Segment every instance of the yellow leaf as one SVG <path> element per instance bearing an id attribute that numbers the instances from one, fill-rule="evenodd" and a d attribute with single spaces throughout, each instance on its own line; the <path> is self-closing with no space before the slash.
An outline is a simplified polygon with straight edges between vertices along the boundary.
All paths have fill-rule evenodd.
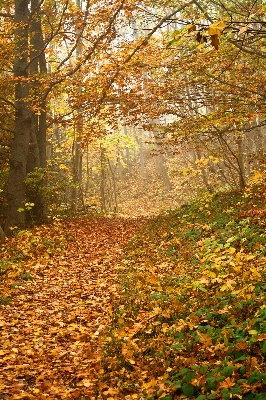
<path id="1" fill-rule="evenodd" d="M 198 50 L 199 50 L 204 47 L 206 43 L 204 42 L 202 43 L 201 43 L 195 48 Z"/>
<path id="2" fill-rule="evenodd" d="M 252 183 L 256 184 L 257 183 L 262 179 L 263 175 L 260 171 L 254 171 L 252 179 L 251 178 Z"/>
<path id="3" fill-rule="evenodd" d="M 231 254 L 234 254 L 236 250 L 237 249 L 233 247 L 229 247 L 231 248 L 228 248 L 228 252 Z"/>
<path id="4" fill-rule="evenodd" d="M 155 387 L 157 385 L 157 381 L 154 379 L 152 379 L 152 380 L 148 382 L 143 384 L 143 388 L 145 389 L 149 389 L 151 387 Z"/>
<path id="5" fill-rule="evenodd" d="M 216 273 L 215 273 L 212 271 L 208 271 L 208 276 L 212 278 L 216 278 Z"/>
<path id="6" fill-rule="evenodd" d="M 251 273 L 252 271 L 252 275 L 253 279 L 254 277 L 258 279 L 261 279 L 262 278 L 260 273 L 258 272 L 256 268 L 252 267 L 253 268 L 250 268 Z"/>
<path id="7" fill-rule="evenodd" d="M 127 360 L 129 361 L 129 363 L 134 365 L 135 364 L 136 364 L 134 360 L 132 359 Z"/>
<path id="8" fill-rule="evenodd" d="M 222 33 L 222 31 L 228 26 L 221 20 L 219 21 L 217 21 L 209 26 L 208 31 L 209 34 L 212 35 L 216 35 L 220 36 Z"/>

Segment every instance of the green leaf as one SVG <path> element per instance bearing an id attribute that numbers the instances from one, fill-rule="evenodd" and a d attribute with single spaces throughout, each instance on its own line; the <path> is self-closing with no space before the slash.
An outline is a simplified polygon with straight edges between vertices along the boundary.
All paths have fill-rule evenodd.
<path id="1" fill-rule="evenodd" d="M 254 400 L 265 400 L 265 393 L 259 393 L 255 395 Z"/>
<path id="2" fill-rule="evenodd" d="M 265 379 L 266 377 L 266 373 L 260 373 L 257 371 L 253 371 L 251 374 L 250 379 L 249 377 L 248 382 L 251 386 L 252 385 L 260 381 Z"/>
<path id="3" fill-rule="evenodd" d="M 206 365 L 201 365 L 200 370 L 199 368 L 199 372 L 202 374 L 205 374 L 207 372 L 208 368 L 208 366 Z"/>
<path id="4" fill-rule="evenodd" d="M 211 377 L 209 377 L 208 379 L 207 377 L 206 385 L 206 389 L 209 390 L 215 390 L 216 388 L 215 382 L 215 378 Z"/>
<path id="5" fill-rule="evenodd" d="M 207 398 L 211 400 L 216 398 L 216 393 L 213 393 L 209 395 L 208 396 Z"/>
<path id="6" fill-rule="evenodd" d="M 227 377 L 231 376 L 234 370 L 234 367 L 232 366 L 226 366 L 226 368 L 225 366 L 221 372 L 221 375 Z"/>
<path id="7" fill-rule="evenodd" d="M 194 395 L 194 388 L 191 384 L 187 383 L 184 383 L 182 386 L 182 393 L 189 398 L 193 397 Z"/>
<path id="8" fill-rule="evenodd" d="M 266 353 L 266 341 L 265 341 L 261 343 L 261 349 L 264 354 Z"/>
<path id="9" fill-rule="evenodd" d="M 198 289 L 206 293 L 208 292 L 207 289 L 202 286 L 198 286 Z"/>
<path id="10" fill-rule="evenodd" d="M 172 383 L 175 389 L 177 389 L 181 388 L 182 384 L 182 381 L 173 381 Z"/>
<path id="11" fill-rule="evenodd" d="M 33 278 L 27 270 L 25 273 L 21 275 L 21 278 L 24 280 L 28 280 L 33 281 Z"/>
<path id="12" fill-rule="evenodd" d="M 175 350 L 181 350 L 183 348 L 183 344 L 182 343 L 178 343 L 171 346 L 171 348 Z"/>
<path id="13" fill-rule="evenodd" d="M 222 392 L 222 398 L 225 400 L 230 400 L 230 391 L 229 393 L 228 389 L 223 389 Z"/>
<path id="14" fill-rule="evenodd" d="M 239 394 L 240 392 L 240 388 L 237 384 L 232 388 L 231 388 L 230 392 L 232 393 L 230 394 Z"/>
<path id="15" fill-rule="evenodd" d="M 190 370 L 187 368 L 182 369 L 181 372 L 180 370 L 176 376 L 180 376 L 185 374 Z"/>
<path id="16" fill-rule="evenodd" d="M 239 371 L 241 375 L 245 374 L 246 370 L 246 369 L 245 365 L 242 365 L 239 370 Z"/>
<path id="17" fill-rule="evenodd" d="M 192 371 L 189 371 L 185 376 L 183 379 L 183 382 L 189 382 L 195 377 L 196 373 Z"/>

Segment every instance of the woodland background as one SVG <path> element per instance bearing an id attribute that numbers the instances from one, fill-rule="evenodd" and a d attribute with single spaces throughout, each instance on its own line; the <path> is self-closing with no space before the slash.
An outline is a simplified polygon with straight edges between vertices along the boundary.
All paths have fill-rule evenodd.
<path id="1" fill-rule="evenodd" d="M 183 204 L 203 189 L 211 190 L 244 188 L 254 169 L 263 168 L 265 145 L 265 7 L 264 1 L 147 1 L 139 2 L 123 0 L 110 2 L 14 0 L 1 0 L 1 31 L 0 162 L 0 208 L 2 227 L 8 235 L 12 227 L 39 224 L 56 215 L 91 211 L 145 214 Z"/>

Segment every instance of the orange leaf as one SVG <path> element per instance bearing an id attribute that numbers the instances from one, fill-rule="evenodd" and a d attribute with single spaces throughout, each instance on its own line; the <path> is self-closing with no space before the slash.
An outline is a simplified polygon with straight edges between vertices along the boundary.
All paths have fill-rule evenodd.
<path id="1" fill-rule="evenodd" d="M 220 388 L 230 388 L 235 386 L 235 382 L 232 381 L 230 377 L 227 377 L 222 383 L 221 381 Z"/>

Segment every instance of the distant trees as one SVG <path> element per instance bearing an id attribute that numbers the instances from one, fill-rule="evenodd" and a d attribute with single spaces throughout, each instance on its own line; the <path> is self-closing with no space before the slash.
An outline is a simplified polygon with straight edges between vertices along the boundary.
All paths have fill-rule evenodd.
<path id="1" fill-rule="evenodd" d="M 131 97 L 134 101 L 131 113 L 127 117 L 129 122 L 135 119 L 147 129 L 155 129 L 162 144 L 180 157 L 184 157 L 183 167 L 185 175 L 190 171 L 193 176 L 201 176 L 203 185 L 209 190 L 213 190 L 221 184 L 233 188 L 244 188 L 253 169 L 264 162 L 266 149 L 265 90 L 265 65 L 264 58 L 266 45 L 265 38 L 265 8 L 262 2 L 242 2 L 234 12 L 235 2 L 211 2 L 195 1 L 192 8 L 184 10 L 185 17 L 179 19 L 179 29 L 171 29 L 143 50 L 131 71 L 132 76 L 131 81 L 137 84 L 132 86 Z M 145 96 L 139 92 L 139 70 L 144 70 L 142 86 L 145 86 Z M 157 127 L 154 126 L 153 120 L 158 120 Z"/>
<path id="2" fill-rule="evenodd" d="M 200 174 L 206 187 L 213 189 L 217 180 L 232 187 L 244 187 L 248 176 L 264 156 L 265 144 L 265 55 L 266 27 L 264 2 L 223 0 L 219 2 L 201 0 L 161 2 L 117 0 L 109 2 L 70 0 L 8 0 L 1 3 L 0 14 L 0 66 L 0 164 L 0 194 L 1 214 L 7 234 L 12 226 L 22 227 L 30 223 L 40 223 L 45 221 L 56 191 L 65 191 L 65 196 L 71 200 L 73 212 L 83 204 L 82 198 L 87 189 L 88 179 L 82 182 L 82 153 L 93 140 L 115 131 L 123 124 L 152 133 L 157 152 L 165 146 L 166 159 L 158 167 L 168 189 L 173 188 L 166 169 L 170 149 L 180 157 L 184 157 L 183 168 L 187 169 L 189 162 Z M 58 182 L 67 177 L 69 187 L 63 185 L 52 194 L 55 173 L 58 173 Z M 73 150 L 68 152 L 62 150 L 60 142 L 68 145 Z M 70 179 L 64 168 L 73 171 Z M 65 159 L 60 159 L 59 154 L 64 152 Z"/>

